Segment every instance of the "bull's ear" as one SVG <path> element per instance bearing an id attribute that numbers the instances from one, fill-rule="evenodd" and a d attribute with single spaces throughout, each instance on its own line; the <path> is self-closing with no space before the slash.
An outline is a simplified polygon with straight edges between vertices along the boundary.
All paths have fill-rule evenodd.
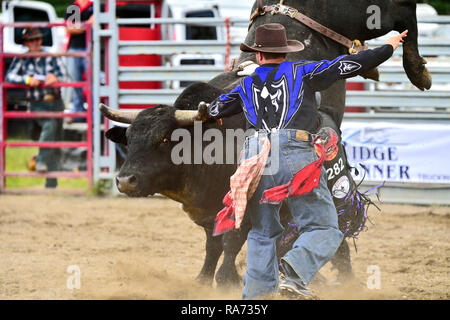
<path id="1" fill-rule="evenodd" d="M 127 145 L 126 134 L 126 130 L 127 128 L 119 126 L 114 126 L 114 127 L 108 130 L 105 135 L 106 135 L 107 138 L 116 143 Z"/>

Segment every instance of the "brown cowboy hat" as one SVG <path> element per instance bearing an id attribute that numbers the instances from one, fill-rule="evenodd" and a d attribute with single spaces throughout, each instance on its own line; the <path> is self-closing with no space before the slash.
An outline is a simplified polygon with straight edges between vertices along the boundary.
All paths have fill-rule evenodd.
<path id="1" fill-rule="evenodd" d="M 287 40 L 286 31 L 283 25 L 276 23 L 269 23 L 271 24 L 266 24 L 256 27 L 255 42 L 252 47 L 242 42 L 240 46 L 241 51 L 248 52 L 282 53 L 298 52 L 304 50 L 304 45 L 300 41 L 294 40 Z"/>
<path id="2" fill-rule="evenodd" d="M 39 28 L 27 28 L 22 30 L 22 37 L 20 38 L 20 42 L 23 43 L 23 42 L 35 39 L 43 38 L 44 36 L 44 35 Z"/>

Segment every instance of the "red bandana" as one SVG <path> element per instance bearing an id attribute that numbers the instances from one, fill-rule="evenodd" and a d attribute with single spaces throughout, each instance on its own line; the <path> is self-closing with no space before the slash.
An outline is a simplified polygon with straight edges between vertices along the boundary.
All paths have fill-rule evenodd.
<path id="1" fill-rule="evenodd" d="M 267 158 L 268 150 L 265 150 L 258 155 L 244 161 L 238 168 L 236 172 L 230 179 L 231 190 L 225 196 L 223 200 L 224 208 L 217 215 L 213 235 L 216 236 L 240 227 L 248 199 L 250 199 L 259 183 L 262 172 L 261 168 L 264 168 Z M 285 199 L 290 196 L 299 196 L 310 192 L 319 185 L 322 166 L 326 155 L 325 148 L 322 140 L 316 138 L 314 143 L 319 159 L 311 163 L 297 173 L 292 180 L 285 184 L 264 191 L 263 196 L 259 203 L 279 204 Z M 264 161 L 257 160 L 258 156 Z"/>

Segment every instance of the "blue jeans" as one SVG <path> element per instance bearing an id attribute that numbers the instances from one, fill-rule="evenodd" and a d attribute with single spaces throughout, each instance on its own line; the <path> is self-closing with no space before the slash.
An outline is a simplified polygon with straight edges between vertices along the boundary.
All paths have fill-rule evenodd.
<path id="1" fill-rule="evenodd" d="M 82 76 L 86 69 L 86 63 L 85 58 L 69 57 L 68 60 L 68 72 L 71 80 L 75 82 L 82 81 Z M 83 93 L 81 88 L 72 88 L 72 98 L 73 108 L 70 110 L 73 112 L 82 112 L 86 111 L 84 108 L 84 98 Z M 86 50 L 83 48 L 77 49 L 72 48 L 67 51 L 70 52 L 81 52 Z"/>
<path id="2" fill-rule="evenodd" d="M 53 118 L 49 119 L 37 119 L 33 122 L 41 128 L 39 139 L 39 142 L 48 142 L 61 141 L 63 137 L 63 121 L 59 118 Z M 57 148 L 39 148 L 39 152 L 36 158 L 36 163 L 41 163 L 46 164 L 49 172 L 54 171 L 58 171 L 60 168 L 60 163 L 61 151 Z M 31 102 L 30 111 L 47 111 L 60 112 L 64 110 L 64 105 L 61 98 L 57 98 L 54 102 L 45 102 L 41 101 L 37 102 Z M 45 187 L 56 187 L 57 183 L 57 178 L 46 178 Z"/>
<path id="3" fill-rule="evenodd" d="M 315 150 L 311 143 L 295 139 L 295 130 L 288 129 L 270 133 L 271 151 L 266 167 L 266 173 L 262 176 L 256 191 L 247 205 L 246 214 L 250 215 L 252 226 L 247 239 L 247 267 L 244 277 L 243 299 L 256 299 L 263 296 L 278 292 L 279 273 L 276 252 L 276 244 L 283 231 L 279 216 L 281 205 L 265 204 L 259 203 L 264 191 L 273 187 L 288 183 L 298 171 L 317 159 Z M 343 238 L 343 233 L 339 230 L 336 211 L 331 195 L 327 187 L 326 173 L 322 167 L 319 186 L 309 193 L 301 196 L 294 196 L 287 199 L 287 204 L 299 229 L 299 236 L 292 249 L 281 259 L 291 267 L 305 286 L 310 282 L 319 269 L 333 257 Z M 243 158 L 247 159 L 258 153 L 258 141 L 268 134 L 260 132 L 258 136 L 250 136 L 245 140 Z M 279 163 L 274 164 L 273 158 Z"/>

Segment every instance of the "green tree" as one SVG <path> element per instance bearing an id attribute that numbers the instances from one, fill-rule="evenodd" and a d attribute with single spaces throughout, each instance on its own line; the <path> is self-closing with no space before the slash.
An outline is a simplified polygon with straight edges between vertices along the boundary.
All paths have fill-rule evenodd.
<path id="1" fill-rule="evenodd" d="M 450 1 L 448 0 L 419 0 L 418 3 L 425 3 L 429 4 L 435 8 L 441 16 L 442 15 L 449 15 L 450 13 Z"/>
<path id="2" fill-rule="evenodd" d="M 52 4 L 55 9 L 56 13 L 58 17 L 64 17 L 64 15 L 66 11 L 68 6 L 72 5 L 75 2 L 72 0 L 47 0 L 43 2 L 47 2 L 51 4 Z"/>

